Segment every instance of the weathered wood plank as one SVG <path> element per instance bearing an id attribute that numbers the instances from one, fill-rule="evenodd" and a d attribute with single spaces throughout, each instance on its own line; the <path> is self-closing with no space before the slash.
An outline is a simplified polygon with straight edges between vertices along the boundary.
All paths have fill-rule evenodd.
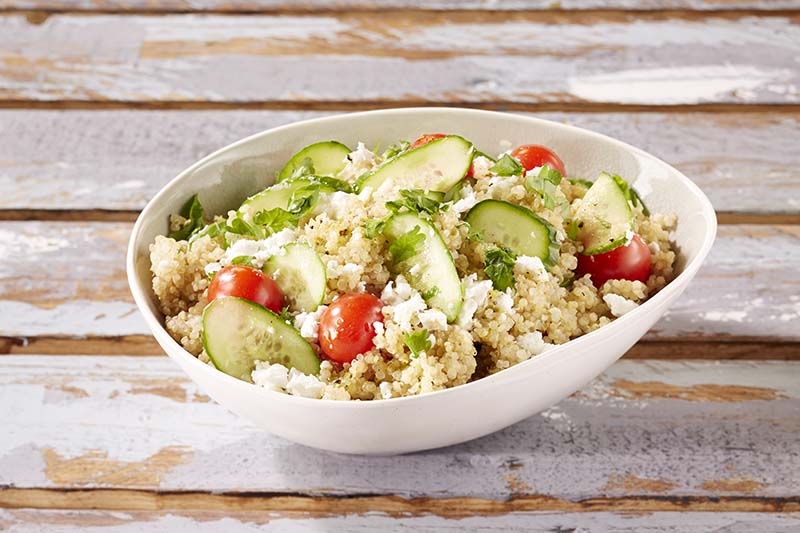
<path id="1" fill-rule="evenodd" d="M 10 533 L 38 532 L 45 528 L 65 533 L 84 531 L 88 528 L 100 528 L 104 531 L 119 533 L 143 531 L 178 533 L 202 530 L 211 532 L 254 531 L 288 533 L 310 531 L 423 531 L 431 533 L 461 531 L 494 532 L 498 531 L 544 533 L 567 531 L 612 531 L 620 533 L 642 532 L 665 533 L 688 531 L 699 533 L 769 531 L 775 533 L 787 533 L 800 529 L 800 514 L 734 513 L 647 513 L 641 514 L 602 512 L 580 513 L 556 513 L 542 512 L 514 513 L 497 516 L 478 516 L 456 519 L 437 516 L 402 516 L 373 513 L 343 516 L 309 516 L 305 513 L 289 514 L 282 513 L 201 511 L 123 512 L 100 511 L 24 510 L 0 510 L 0 521 Z"/>
<path id="2" fill-rule="evenodd" d="M 778 17 L 727 16 L 706 18 L 620 13 L 588 14 L 487 12 L 483 14 L 404 11 L 303 16 L 53 16 L 35 25 L 19 14 L 0 17 L 0 37 L 5 45 L 0 53 L 0 101 L 248 102 L 365 101 L 387 103 L 431 102 L 548 102 L 637 104 L 760 103 L 787 104 L 800 102 L 800 77 L 795 60 L 800 32 L 796 14 Z"/>
<path id="3" fill-rule="evenodd" d="M 7 356 L 0 367 L 0 415 L 4 421 L 4 437 L 0 442 L 0 484 L 13 488 L 108 488 L 343 495 L 504 499 L 526 496 L 573 501 L 590 498 L 657 497 L 717 497 L 778 498 L 795 496 L 800 468 L 800 444 L 795 437 L 800 426 L 800 385 L 796 379 L 799 363 L 763 362 L 659 362 L 621 361 L 583 390 L 549 410 L 494 435 L 442 450 L 395 457 L 352 457 L 322 452 L 291 444 L 252 427 L 209 400 L 165 357 Z"/>
<path id="4" fill-rule="evenodd" d="M 0 110 L 0 209 L 30 209 L 139 210 L 172 177 L 201 157 L 237 139 L 282 124 L 330 114 L 292 111 L 55 111 Z M 646 113 L 543 113 L 536 116 L 589 128 L 630 142 L 670 162 L 694 179 L 708 195 L 718 211 L 758 213 L 800 213 L 800 153 L 796 148 L 796 133 L 800 128 L 800 114 L 773 114 L 767 112 L 719 114 L 715 113 L 682 114 Z"/>
<path id="5" fill-rule="evenodd" d="M 129 294 L 124 268 L 124 255 L 131 224 L 124 223 L 38 222 L 0 222 L 0 317 L 0 337 L 114 337 L 149 333 Z M 800 229 L 795 226 L 766 226 L 722 226 L 715 246 L 697 278 L 672 309 L 645 338 L 652 341 L 797 342 L 800 338 L 796 325 L 800 317 L 800 276 L 796 267 L 800 260 Z M 748 280 L 744 284 L 733 280 Z"/>
<path id="6" fill-rule="evenodd" d="M 141 11 L 165 13 L 174 12 L 226 12 L 291 11 L 332 11 L 398 9 L 441 10 L 489 10 L 494 11 L 611 9 L 644 10 L 687 9 L 709 11 L 743 9 L 768 11 L 799 8 L 800 3 L 796 0 L 562 0 L 556 3 L 551 0 L 465 0 L 323 0 L 304 1 L 301 6 L 290 0 L 129 0 L 122 2 L 111 0 L 0 0 L 0 9 L 74 11 L 107 11 L 116 12 Z"/>

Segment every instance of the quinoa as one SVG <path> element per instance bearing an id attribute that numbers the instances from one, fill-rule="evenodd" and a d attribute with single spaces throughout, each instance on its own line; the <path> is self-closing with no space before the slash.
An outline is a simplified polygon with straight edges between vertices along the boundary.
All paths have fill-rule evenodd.
<path id="1" fill-rule="evenodd" d="M 595 288 L 589 276 L 576 277 L 581 244 L 566 237 L 565 227 L 580 205 L 586 189 L 563 178 L 555 192 L 564 202 L 548 210 L 540 196 L 527 191 L 524 176 L 495 176 L 488 170 L 492 163 L 481 156 L 473 160 L 474 181 L 465 186 L 449 208 L 434 214 L 430 219 L 448 247 L 467 294 L 461 317 L 449 324 L 401 276 L 392 274 L 386 239 L 380 235 L 369 238 L 364 234 L 367 223 L 389 215 L 385 202 L 397 199 L 402 187 L 381 186 L 378 190 L 364 190 L 360 194 L 322 193 L 317 207 L 298 222 L 293 239 L 308 243 L 318 255 L 327 273 L 327 290 L 322 304 L 329 304 L 345 293 L 369 292 L 383 299 L 383 322 L 375 325 L 374 347 L 344 365 L 323 361 L 318 377 L 319 388 L 303 382 L 303 394 L 333 400 L 371 400 L 415 395 L 452 387 L 510 368 L 551 348 L 606 325 L 622 312 L 643 302 L 673 279 L 676 256 L 670 234 L 676 223 L 675 215 L 644 214 L 641 205 L 633 209 L 636 231 L 651 251 L 650 274 L 646 282 L 615 279 Z M 208 362 L 201 340 L 203 308 L 207 305 L 209 278 L 226 260 L 226 248 L 240 236 L 223 233 L 187 241 L 158 236 L 149 249 L 154 289 L 168 332 L 189 352 Z M 484 258 L 489 244 L 471 238 L 462 217 L 471 206 L 485 199 L 502 200 L 526 207 L 556 227 L 560 244 L 557 262 L 548 269 L 532 258 L 518 259 L 513 268 L 514 286 L 504 291 L 496 290 L 484 272 Z M 360 144 L 339 176 L 351 182 L 380 163 L 381 158 Z M 412 353 L 403 336 L 425 328 L 429 333 L 430 348 L 418 354 Z M 309 334 L 294 321 L 319 354 L 314 321 Z M 268 363 L 257 363 L 261 376 L 283 376 L 284 372 L 267 372 Z M 274 381 L 262 383 L 256 384 L 275 389 Z M 312 316 L 316 322 L 324 307 Z"/>

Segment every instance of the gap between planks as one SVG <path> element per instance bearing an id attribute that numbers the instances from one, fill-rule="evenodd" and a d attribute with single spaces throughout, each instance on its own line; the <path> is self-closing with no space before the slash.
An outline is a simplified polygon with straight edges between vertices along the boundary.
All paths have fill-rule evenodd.
<path id="1" fill-rule="evenodd" d="M 564 8 L 553 2 L 552 7 L 539 7 L 514 9 L 425 7 L 419 5 L 408 7 L 393 6 L 385 7 L 376 2 L 352 6 L 337 2 L 322 5 L 311 3 L 302 4 L 291 2 L 274 7 L 238 7 L 233 3 L 213 8 L 186 8 L 167 5 L 160 7 L 134 7 L 122 5 L 113 8 L 93 7 L 82 8 L 66 4 L 62 7 L 0 7 L 0 16 L 13 15 L 24 15 L 31 24 L 42 24 L 49 16 L 90 16 L 94 15 L 135 16 L 196 15 L 230 16 L 251 15 L 273 16 L 278 15 L 297 16 L 327 14 L 407 14 L 410 10 L 424 13 L 467 16 L 509 16 L 517 14 L 540 16 L 544 19 L 595 18 L 602 20 L 630 17 L 645 19 L 662 19 L 701 20 L 711 18 L 776 17 L 791 17 L 800 13 L 800 8 L 761 9 L 750 7 L 737 8 L 717 7 L 711 9 L 671 8 L 634 9 L 630 8 Z"/>
<path id="2" fill-rule="evenodd" d="M 673 340 L 641 341 L 624 355 L 625 359 L 702 360 L 778 360 L 789 361 L 800 360 L 800 342 L 789 340 L 766 341 L 762 338 L 732 337 L 709 338 L 695 339 L 686 337 Z M 91 337 L 81 338 L 40 336 L 32 337 L 16 337 L 0 336 L 0 355 L 67 355 L 106 356 L 110 355 L 143 356 L 155 356 L 165 354 L 153 337 L 146 335 L 130 335 L 113 337 Z"/>
<path id="3" fill-rule="evenodd" d="M 53 221 L 62 222 L 66 221 L 93 222 L 135 222 L 139 214 L 137 210 L 74 209 L 0 209 L 0 221 Z M 751 225 L 800 225 L 800 213 L 757 213 L 735 212 L 717 212 L 717 219 L 719 224 L 724 225 L 746 224 Z"/>
<path id="4" fill-rule="evenodd" d="M 420 107 L 450 107 L 535 113 L 546 112 L 615 113 L 750 113 L 795 114 L 800 113 L 800 104 L 747 104 L 725 103 L 671 104 L 631 104 L 580 102 L 542 102 L 530 103 L 507 101 L 485 102 L 467 101 L 393 100 L 349 101 L 339 100 L 302 100 L 226 101 L 157 100 L 149 101 L 107 100 L 37 100 L 5 99 L 0 101 L 0 109 L 86 110 L 151 110 L 174 111 L 252 110 L 269 111 L 334 111 L 343 113 L 369 110 Z"/>
<path id="5" fill-rule="evenodd" d="M 527 511 L 594 512 L 602 511 L 649 512 L 800 512 L 800 496 L 782 497 L 759 497 L 737 496 L 715 497 L 675 496 L 633 496 L 614 498 L 597 497 L 574 501 L 536 494 L 519 494 L 508 500 L 496 500 L 466 497 L 458 498 L 404 498 L 397 496 L 359 495 L 331 496 L 310 496 L 298 494 L 250 493 L 163 492 L 121 489 L 74 489 L 2 488 L 0 492 L 0 504 L 1 508 L 137 510 L 206 510 L 287 512 L 319 517 L 379 512 L 396 517 L 431 515 L 455 519 L 473 516 L 494 516 Z"/>

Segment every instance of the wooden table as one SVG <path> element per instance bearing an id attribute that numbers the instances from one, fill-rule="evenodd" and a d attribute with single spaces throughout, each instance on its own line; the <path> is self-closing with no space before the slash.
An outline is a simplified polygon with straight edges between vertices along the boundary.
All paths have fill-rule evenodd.
<path id="1" fill-rule="evenodd" d="M 0 530 L 117 531 L 238 531 L 458 529 L 573 531 L 800 531 L 800 71 L 800 0 L 643 0 L 513 0 L 509 2 L 430 0 L 372 2 L 314 0 L 300 7 L 283 0 L 0 0 L 0 230 Z M 281 124 L 329 113 L 383 107 L 443 104 L 509 110 L 572 123 L 621 138 L 656 154 L 690 175 L 710 195 L 721 221 L 718 241 L 697 279 L 668 315 L 618 364 L 573 397 L 502 432 L 459 446 L 400 457 L 346 457 L 305 448 L 260 432 L 213 403 L 168 360 L 151 338 L 128 293 L 123 258 L 132 221 L 145 203 L 166 181 L 197 158 L 240 137 Z"/>

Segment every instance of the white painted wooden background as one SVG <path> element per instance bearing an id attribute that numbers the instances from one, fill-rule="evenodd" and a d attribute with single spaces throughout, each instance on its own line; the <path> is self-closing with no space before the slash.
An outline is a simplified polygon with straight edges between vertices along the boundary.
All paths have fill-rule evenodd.
<path id="1" fill-rule="evenodd" d="M 316 530 L 655 531 L 800 531 L 800 190 L 800 0 L 600 0 L 422 1 L 315 0 L 301 5 L 283 0 L 0 0 L 0 358 L 0 531 L 295 531 Z M 345 457 L 300 447 L 258 431 L 211 402 L 160 352 L 136 311 L 126 286 L 123 257 L 132 221 L 149 198 L 182 168 L 223 145 L 266 128 L 324 114 L 400 105 L 466 105 L 532 114 L 600 131 L 644 148 L 678 167 L 697 182 L 713 201 L 721 223 L 718 241 L 692 287 L 630 354 L 588 387 L 550 409 L 501 432 L 460 446 L 390 458 Z"/>

